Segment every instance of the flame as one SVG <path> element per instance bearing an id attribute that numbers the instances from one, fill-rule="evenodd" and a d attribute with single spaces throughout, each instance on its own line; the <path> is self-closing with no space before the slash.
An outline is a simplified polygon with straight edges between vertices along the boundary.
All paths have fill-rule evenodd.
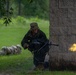
<path id="1" fill-rule="evenodd" d="M 74 52 L 75 50 L 76 52 L 76 44 L 74 43 L 69 49 L 69 50 Z"/>

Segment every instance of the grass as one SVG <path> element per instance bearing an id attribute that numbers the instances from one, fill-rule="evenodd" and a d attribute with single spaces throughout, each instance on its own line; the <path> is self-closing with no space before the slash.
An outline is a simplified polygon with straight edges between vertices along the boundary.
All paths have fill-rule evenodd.
<path id="1" fill-rule="evenodd" d="M 14 18 L 12 19 L 12 23 L 10 23 L 7 27 L 4 25 L 3 24 L 3 20 L 0 20 L 0 48 L 1 50 L 2 46 L 8 46 L 20 44 L 21 41 L 24 36 L 29 29 L 29 24 L 32 22 L 37 22 L 39 25 L 40 29 L 44 31 L 48 38 L 49 38 L 49 29 L 48 31 L 49 27 L 49 21 L 45 20 L 43 20 L 36 18 L 31 18 L 27 19 L 22 17 L 16 17 L 18 18 Z M 65 71 L 46 71 L 40 72 L 42 71 L 37 71 L 31 74 L 27 74 L 27 72 L 33 65 L 33 61 L 32 57 L 33 57 L 31 53 L 27 50 L 24 50 L 22 47 L 22 53 L 19 55 L 14 55 L 4 56 L 0 56 L 0 74 L 4 74 L 4 75 L 8 74 L 13 75 L 11 74 L 16 75 L 76 75 L 76 74 L 75 72 Z"/>

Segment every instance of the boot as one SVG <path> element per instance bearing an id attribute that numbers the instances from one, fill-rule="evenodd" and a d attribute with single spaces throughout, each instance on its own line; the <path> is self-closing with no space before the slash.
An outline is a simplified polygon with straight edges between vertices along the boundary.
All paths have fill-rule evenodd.
<path id="1" fill-rule="evenodd" d="M 35 69 L 36 70 L 44 70 L 44 65 L 43 64 L 39 64 Z"/>

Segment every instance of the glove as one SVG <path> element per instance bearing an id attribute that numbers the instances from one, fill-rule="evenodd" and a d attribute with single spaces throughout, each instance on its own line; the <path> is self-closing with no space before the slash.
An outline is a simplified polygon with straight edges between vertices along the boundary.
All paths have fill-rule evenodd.
<path id="1" fill-rule="evenodd" d="M 27 49 L 29 46 L 26 42 L 23 46 L 24 49 Z"/>

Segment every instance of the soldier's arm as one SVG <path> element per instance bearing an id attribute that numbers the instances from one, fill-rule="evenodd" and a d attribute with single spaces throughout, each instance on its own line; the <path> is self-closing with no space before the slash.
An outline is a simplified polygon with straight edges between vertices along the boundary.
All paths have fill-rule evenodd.
<path id="1" fill-rule="evenodd" d="M 38 40 L 43 43 L 47 42 L 48 40 L 44 32 L 42 31 L 40 31 L 39 39 Z"/>
<path id="2" fill-rule="evenodd" d="M 28 46 L 28 41 L 29 35 L 28 37 L 29 33 L 29 30 L 26 35 L 24 37 L 21 42 L 21 44 L 24 49 L 28 48 L 29 44 Z"/>

